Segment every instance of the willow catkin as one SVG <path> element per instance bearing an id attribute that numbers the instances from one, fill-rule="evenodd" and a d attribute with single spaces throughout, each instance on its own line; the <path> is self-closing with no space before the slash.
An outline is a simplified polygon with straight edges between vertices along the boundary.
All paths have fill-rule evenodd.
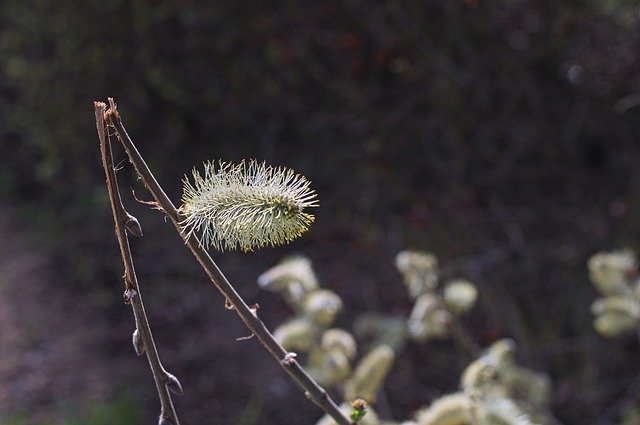
<path id="1" fill-rule="evenodd" d="M 193 169 L 193 184 L 186 176 L 184 180 L 183 204 L 180 211 L 184 217 L 181 224 L 187 237 L 198 235 L 203 246 L 209 246 L 219 250 L 233 250 L 238 248 L 245 251 L 288 243 L 303 234 L 314 220 L 314 216 L 304 211 L 305 209 L 318 206 L 317 195 L 309 186 L 309 182 L 304 176 L 297 174 L 292 170 L 284 167 L 272 167 L 254 160 L 237 164 L 206 162 L 204 166 L 204 176 L 197 170 Z"/>
<path id="2" fill-rule="evenodd" d="M 416 420 L 419 425 L 470 425 L 474 423 L 473 413 L 476 408 L 475 401 L 465 393 L 455 393 L 440 397 L 436 400 L 427 408 L 423 408 L 416 413 Z"/>
<path id="3" fill-rule="evenodd" d="M 360 398 L 370 403 L 375 403 L 378 391 L 381 387 L 395 359 L 395 353 L 391 347 L 383 344 L 375 347 L 364 357 L 360 361 L 353 374 L 344 386 L 344 394 L 347 399 L 353 399 Z"/>

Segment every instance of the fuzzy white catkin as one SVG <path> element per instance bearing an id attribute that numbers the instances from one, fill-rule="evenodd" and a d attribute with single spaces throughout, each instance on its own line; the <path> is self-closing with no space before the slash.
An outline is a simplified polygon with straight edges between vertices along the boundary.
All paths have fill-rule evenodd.
<path id="1" fill-rule="evenodd" d="M 469 396 L 463 393 L 454 393 L 442 397 L 436 400 L 427 408 L 422 409 L 416 413 L 416 420 L 419 425 L 462 425 L 473 424 L 474 419 L 472 413 L 475 408 L 475 403 Z"/>
<path id="2" fill-rule="evenodd" d="M 630 298 L 617 297 L 613 296 L 596 300 L 591 307 L 591 312 L 595 315 L 594 324 L 596 331 L 605 337 L 614 337 L 629 331 L 635 329 L 640 318 L 640 306 L 637 300 Z"/>
<path id="3" fill-rule="evenodd" d="M 443 297 L 446 304 L 450 311 L 455 314 L 461 314 L 472 308 L 478 296 L 478 292 L 475 286 L 469 281 L 461 279 L 457 279 L 448 282 L 445 287 Z"/>
<path id="4" fill-rule="evenodd" d="M 629 274 L 637 268 L 637 263 L 634 255 L 628 251 L 616 251 L 612 252 L 601 252 L 593 255 L 588 262 L 589 277 L 596 288 L 605 296 L 627 296 L 631 294 L 631 287 L 629 284 Z"/>
<path id="5" fill-rule="evenodd" d="M 304 314 L 317 324 L 321 326 L 329 326 L 335 319 L 338 313 L 342 310 L 343 304 L 341 298 L 332 291 L 324 289 L 318 289 L 308 294 L 303 301 L 303 308 Z"/>
<path id="6" fill-rule="evenodd" d="M 501 397 L 494 397 L 490 396 L 484 398 L 480 404 L 477 414 L 477 422 L 482 424 L 491 425 L 540 425 L 531 420 L 530 416 L 512 399 Z"/>
<path id="7" fill-rule="evenodd" d="M 183 204 L 180 210 L 184 217 L 181 224 L 187 237 L 198 235 L 203 246 L 210 246 L 219 250 L 233 250 L 238 248 L 244 251 L 248 251 L 258 248 L 281 245 L 292 241 L 307 231 L 314 219 L 313 215 L 304 211 L 309 208 L 318 206 L 317 195 L 309 186 L 309 181 L 304 177 L 287 168 L 271 166 L 252 160 L 247 162 L 243 161 L 239 164 L 206 162 L 204 166 L 204 177 L 198 170 L 193 169 L 193 183 L 185 177 L 184 181 Z"/>
<path id="8" fill-rule="evenodd" d="M 321 341 L 321 346 L 324 351 L 330 351 L 337 350 L 341 352 L 349 359 L 354 359 L 356 352 L 356 341 L 350 333 L 341 329 L 333 328 L 325 331 L 322 336 Z"/>
<path id="9" fill-rule="evenodd" d="M 418 341 L 423 342 L 433 338 L 441 338 L 447 335 L 448 331 L 448 324 L 451 318 L 451 314 L 445 309 L 444 309 L 436 295 L 426 293 L 417 298 L 407 323 L 407 329 L 412 338 Z"/>
<path id="10" fill-rule="evenodd" d="M 260 288 L 275 292 L 280 292 L 287 289 L 291 284 L 298 284 L 302 287 L 302 291 L 305 293 L 318 288 L 318 283 L 317 278 L 312 268 L 311 262 L 308 258 L 301 256 L 293 256 L 284 259 L 280 263 L 261 274 L 258 278 L 258 284 Z"/>
<path id="11" fill-rule="evenodd" d="M 404 281 L 410 296 L 416 298 L 425 293 L 431 292 L 436 288 L 437 284 L 438 263 L 436 257 L 428 253 L 417 251 L 410 251 L 406 250 L 398 253 L 395 259 L 396 268 L 403 275 Z"/>
<path id="12" fill-rule="evenodd" d="M 462 373 L 461 380 L 461 388 L 468 393 L 472 393 L 476 390 L 487 385 L 492 385 L 496 384 L 495 379 L 499 373 L 504 373 L 506 369 L 512 366 L 514 360 L 513 357 L 516 347 L 514 341 L 508 338 L 495 341 L 480 357 L 469 364 Z"/>
<path id="13" fill-rule="evenodd" d="M 351 365 L 349 360 L 343 352 L 336 350 L 330 351 L 316 350 L 312 350 L 309 357 L 309 372 L 323 385 L 330 386 L 343 381 L 351 374 Z"/>
<path id="14" fill-rule="evenodd" d="M 592 305 L 591 308 L 593 315 L 599 315 L 607 313 L 614 313 L 627 316 L 632 320 L 636 320 L 640 319 L 640 306 L 638 302 L 633 299 L 631 299 L 620 297 L 607 297 L 596 300 Z"/>
<path id="15" fill-rule="evenodd" d="M 395 359 L 395 354 L 392 348 L 386 345 L 379 345 L 371 350 L 359 363 L 353 375 L 345 384 L 344 392 L 347 399 L 354 399 L 359 398 L 363 399 L 371 404 L 375 403 L 378 390 L 380 389 Z"/>
<path id="16" fill-rule="evenodd" d="M 486 356 L 482 356 L 469 364 L 463 372 L 460 381 L 460 386 L 467 394 L 474 394 L 477 389 L 488 383 L 493 384 L 496 373 L 496 367 L 488 360 Z"/>
<path id="17" fill-rule="evenodd" d="M 296 350 L 306 352 L 312 347 L 317 336 L 318 329 L 317 329 L 316 325 L 306 318 L 294 318 L 276 328 L 274 332 L 274 338 L 287 350 Z"/>

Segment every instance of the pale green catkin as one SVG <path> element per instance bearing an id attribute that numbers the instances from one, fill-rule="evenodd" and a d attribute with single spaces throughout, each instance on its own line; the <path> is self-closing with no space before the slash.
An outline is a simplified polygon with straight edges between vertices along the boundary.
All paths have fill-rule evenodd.
<path id="1" fill-rule="evenodd" d="M 238 248 L 244 251 L 249 251 L 271 245 L 276 246 L 290 242 L 303 234 L 314 220 L 314 215 L 305 212 L 305 209 L 318 206 L 317 195 L 309 186 L 309 182 L 304 176 L 297 174 L 292 170 L 284 167 L 272 167 L 254 160 L 237 164 L 206 162 L 204 166 L 204 176 L 194 168 L 192 184 L 185 176 L 181 212 L 185 216 L 181 223 L 187 237 L 198 235 L 203 246 L 209 246 L 219 250 L 233 250 Z"/>

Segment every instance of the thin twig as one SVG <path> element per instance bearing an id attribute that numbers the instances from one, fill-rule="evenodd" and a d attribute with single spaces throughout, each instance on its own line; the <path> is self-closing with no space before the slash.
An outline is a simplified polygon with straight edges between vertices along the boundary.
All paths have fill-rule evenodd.
<path id="1" fill-rule="evenodd" d="M 169 390 L 179 394 L 183 391 L 178 380 L 164 369 L 159 358 L 145 311 L 140 290 L 136 276 L 125 226 L 135 234 L 142 235 L 137 220 L 126 211 L 123 205 L 117 184 L 107 126 L 105 121 L 106 104 L 99 102 L 94 102 L 97 129 L 102 157 L 102 162 L 106 177 L 106 182 L 115 225 L 115 230 L 117 237 L 124 267 L 125 293 L 125 301 L 131 304 L 136 324 L 136 334 L 134 334 L 134 344 L 139 355 L 146 352 L 158 393 L 161 405 L 160 420 L 159 424 L 165 424 L 180 425 L 173 405 Z M 141 347 L 135 344 L 137 337 L 142 341 Z"/>
<path id="2" fill-rule="evenodd" d="M 295 355 L 285 350 L 276 340 L 260 319 L 250 308 L 236 291 L 195 236 L 187 237 L 180 224 L 180 214 L 158 183 L 127 133 L 112 98 L 108 98 L 110 107 L 106 114 L 107 119 L 114 128 L 117 136 L 123 145 L 129 157 L 137 172 L 157 203 L 157 207 L 163 211 L 172 222 L 181 237 L 203 268 L 214 285 L 222 294 L 248 328 L 305 393 L 305 395 L 336 421 L 339 425 L 352 425 L 352 421 L 346 417 L 324 389 L 305 371 L 295 359 Z"/>

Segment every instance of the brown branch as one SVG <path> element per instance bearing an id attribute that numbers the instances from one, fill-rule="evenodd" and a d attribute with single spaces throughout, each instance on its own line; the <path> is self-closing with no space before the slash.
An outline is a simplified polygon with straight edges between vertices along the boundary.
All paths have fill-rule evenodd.
<path id="1" fill-rule="evenodd" d="M 292 354 L 286 351 L 275 339 L 267 328 L 236 291 L 195 236 L 188 238 L 180 225 L 180 213 L 162 189 L 151 172 L 124 128 L 120 115 L 112 98 L 108 98 L 110 107 L 106 114 L 106 118 L 115 129 L 116 135 L 124 147 L 130 160 L 141 178 L 160 208 L 173 223 L 178 233 L 201 265 L 214 285 L 222 294 L 248 328 L 305 393 L 305 395 L 336 421 L 339 425 L 349 425 L 353 422 L 346 417 L 327 393 L 300 365 Z"/>
<path id="2" fill-rule="evenodd" d="M 141 236 L 142 232 L 137 219 L 128 213 L 123 206 L 117 183 L 107 125 L 105 121 L 106 113 L 106 104 L 99 102 L 94 102 L 97 129 L 102 157 L 102 162 L 106 177 L 106 183 L 114 220 L 116 233 L 124 268 L 125 294 L 125 302 L 131 304 L 134 315 L 136 326 L 133 338 L 134 346 L 138 355 L 146 353 L 159 396 L 161 407 L 159 425 L 179 425 L 179 421 L 175 411 L 169 391 L 179 394 L 183 392 L 178 380 L 164 369 L 159 358 L 145 311 L 132 259 L 126 228 L 136 236 Z"/>

